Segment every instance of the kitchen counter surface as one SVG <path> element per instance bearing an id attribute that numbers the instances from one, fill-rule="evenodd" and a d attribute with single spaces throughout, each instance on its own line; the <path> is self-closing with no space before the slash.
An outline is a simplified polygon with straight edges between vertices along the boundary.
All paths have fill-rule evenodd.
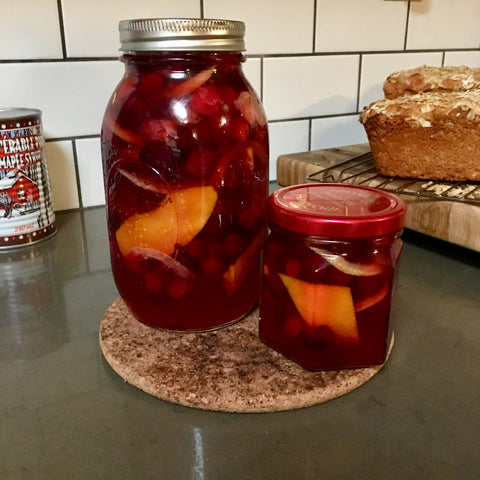
<path id="1" fill-rule="evenodd" d="M 110 269 L 103 207 L 57 214 L 58 235 L 41 243 L 13 251 L 0 251 L 0 480 L 57 479 L 196 479 L 287 480 L 308 479 L 480 479 L 480 254 L 406 231 L 395 306 L 396 342 L 389 361 L 377 376 L 355 391 L 324 404 L 292 411 L 262 414 L 231 414 L 197 410 L 161 401 L 124 382 L 104 360 L 97 340 L 101 316 L 117 296 Z"/>

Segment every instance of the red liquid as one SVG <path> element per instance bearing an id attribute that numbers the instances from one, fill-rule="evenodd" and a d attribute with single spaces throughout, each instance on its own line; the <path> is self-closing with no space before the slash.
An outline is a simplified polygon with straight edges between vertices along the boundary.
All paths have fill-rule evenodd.
<path id="1" fill-rule="evenodd" d="M 109 235 L 113 273 L 119 292 L 134 314 L 144 323 L 157 327 L 182 330 L 202 330 L 229 323 L 242 317 L 256 304 L 260 291 L 260 254 L 266 229 L 264 203 L 268 193 L 268 136 L 265 114 L 240 69 L 241 54 L 194 53 L 125 56 L 126 73 L 108 105 L 102 129 L 102 152 L 104 165 Z"/>
<path id="2" fill-rule="evenodd" d="M 395 268 L 401 249 L 401 239 L 391 236 L 348 242 L 305 242 L 300 236 L 294 237 L 275 229 L 267 241 L 264 256 L 263 290 L 261 307 L 260 336 L 263 341 L 308 370 L 339 369 L 381 364 L 385 361 L 392 330 L 389 320 Z M 338 301 L 334 301 L 335 307 L 329 317 L 314 321 L 303 308 L 303 318 L 300 312 L 303 307 L 302 300 L 307 304 L 318 285 L 320 290 L 333 291 L 322 286 L 334 286 L 333 292 L 342 291 Z M 302 290 L 290 291 L 286 286 L 295 283 L 295 278 L 304 282 L 298 285 L 309 289 L 309 296 L 300 299 Z M 313 306 L 317 311 L 325 308 L 320 300 Z M 348 306 L 342 309 L 337 308 L 340 304 Z M 329 295 L 324 303 L 330 303 Z M 285 275 L 294 280 L 285 280 Z M 347 324 L 347 335 L 343 330 Z"/>

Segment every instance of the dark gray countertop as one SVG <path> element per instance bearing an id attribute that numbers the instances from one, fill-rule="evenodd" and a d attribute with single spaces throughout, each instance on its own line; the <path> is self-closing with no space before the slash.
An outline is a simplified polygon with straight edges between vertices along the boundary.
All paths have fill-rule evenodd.
<path id="1" fill-rule="evenodd" d="M 478 479 L 480 475 L 480 254 L 406 231 L 395 309 L 396 343 L 387 365 L 369 382 L 345 396 L 314 407 L 280 413 L 258 414 L 227 414 L 192 409 L 158 400 L 124 382 L 105 362 L 99 347 L 98 330 L 102 314 L 117 296 L 110 269 L 103 207 L 57 214 L 58 235 L 37 245 L 0 253 L 0 479 L 199 479 L 273 479 Z"/>

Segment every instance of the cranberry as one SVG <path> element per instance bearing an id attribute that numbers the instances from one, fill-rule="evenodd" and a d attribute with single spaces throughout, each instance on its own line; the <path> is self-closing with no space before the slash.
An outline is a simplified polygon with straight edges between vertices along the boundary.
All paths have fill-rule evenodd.
<path id="1" fill-rule="evenodd" d="M 312 350 L 322 349 L 332 345 L 335 343 L 335 334 L 328 326 L 324 325 L 320 325 L 318 326 L 305 326 L 303 330 L 299 333 L 299 337 L 302 342 L 307 349 L 314 349 Z"/>
<path id="2" fill-rule="evenodd" d="M 225 251 L 227 255 L 230 259 L 234 259 L 238 257 L 242 251 L 243 241 L 240 235 L 235 233 L 230 233 L 226 238 L 224 244 Z"/>
<path id="3" fill-rule="evenodd" d="M 173 145 L 177 136 L 177 126 L 175 122 L 167 118 L 151 118 L 144 121 L 139 128 L 139 133 L 145 141 L 159 142 L 163 142 Z"/>
<path id="4" fill-rule="evenodd" d="M 241 142 L 244 142 L 248 137 L 250 133 L 250 126 L 248 122 L 244 119 L 243 118 L 239 118 L 234 121 L 233 130 L 233 134 L 235 139 Z"/>
<path id="5" fill-rule="evenodd" d="M 143 96 L 149 96 L 153 94 L 162 90 L 164 86 L 164 81 L 163 77 L 160 73 L 156 72 L 151 72 L 141 78 L 137 88 L 138 93 Z"/>
<path id="6" fill-rule="evenodd" d="M 191 152 L 187 159 L 186 166 L 186 171 L 193 177 L 198 180 L 205 180 L 209 179 L 215 168 L 217 163 L 217 159 L 216 155 L 213 151 L 209 150 L 203 151 L 195 151 Z"/>
<path id="7" fill-rule="evenodd" d="M 222 104 L 222 99 L 218 88 L 213 85 L 203 85 L 192 93 L 190 103 L 194 111 L 200 114 L 205 115 L 211 115 L 216 113 L 219 111 Z"/>
<path id="8" fill-rule="evenodd" d="M 231 140 L 234 134 L 234 123 L 232 119 L 228 114 L 221 112 L 211 115 L 209 123 L 211 127 L 211 135 L 215 138 L 216 142 L 221 143 L 225 143 Z"/>
<path id="9" fill-rule="evenodd" d="M 228 85 L 224 85 L 221 89 L 221 95 L 224 103 L 228 108 L 230 110 L 236 110 L 235 103 L 236 98 L 237 100 L 238 95 L 238 91 L 232 87 Z"/>

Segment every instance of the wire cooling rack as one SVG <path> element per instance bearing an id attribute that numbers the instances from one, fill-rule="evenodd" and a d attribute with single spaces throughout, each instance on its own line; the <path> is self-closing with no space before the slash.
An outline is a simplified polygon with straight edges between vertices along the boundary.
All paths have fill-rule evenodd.
<path id="1" fill-rule="evenodd" d="M 378 174 L 370 151 L 345 161 L 340 162 L 308 175 L 307 180 L 312 182 L 329 183 L 343 183 L 373 187 L 393 193 L 418 197 L 426 199 L 456 201 L 480 205 L 480 182 L 455 182 L 424 180 L 406 179 L 395 177 L 389 177 Z"/>

